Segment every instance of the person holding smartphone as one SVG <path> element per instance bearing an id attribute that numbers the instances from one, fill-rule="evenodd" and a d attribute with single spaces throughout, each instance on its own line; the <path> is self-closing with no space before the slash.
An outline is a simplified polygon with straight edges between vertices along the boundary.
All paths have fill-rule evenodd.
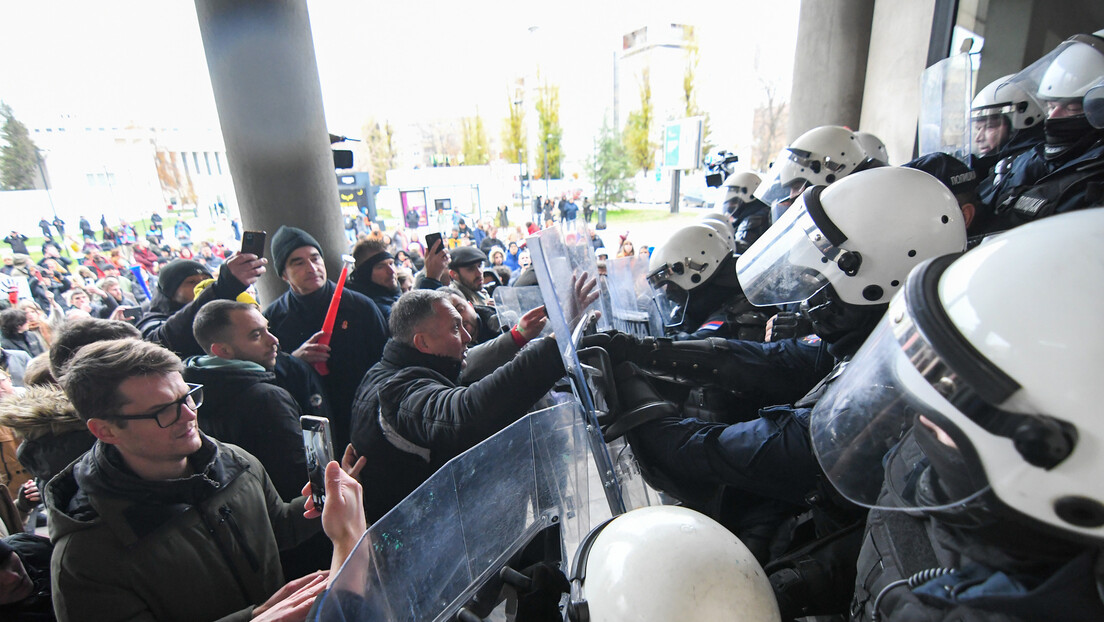
<path id="1" fill-rule="evenodd" d="M 424 261 L 424 266 L 415 276 L 415 289 L 437 289 L 447 286 L 451 281 L 448 270 L 448 265 L 450 261 L 450 255 L 440 233 L 434 233 L 426 236 L 426 255 Z"/>
<path id="2" fill-rule="evenodd" d="M 45 495 L 54 550 L 51 566 L 54 610 L 59 620 L 85 619 L 91 614 L 99 620 L 155 619 L 165 621 L 215 620 L 229 615 L 241 620 L 261 615 L 318 577 L 315 573 L 286 586 L 277 551 L 298 544 L 319 531 L 320 522 L 308 516 L 305 496 L 284 503 L 258 460 L 243 450 L 203 435 L 197 426 L 197 412 L 203 401 L 203 386 L 184 383 L 180 358 L 161 346 L 134 338 L 93 343 L 80 349 L 67 366 L 62 388 L 97 441 L 91 449 L 50 481 Z"/>

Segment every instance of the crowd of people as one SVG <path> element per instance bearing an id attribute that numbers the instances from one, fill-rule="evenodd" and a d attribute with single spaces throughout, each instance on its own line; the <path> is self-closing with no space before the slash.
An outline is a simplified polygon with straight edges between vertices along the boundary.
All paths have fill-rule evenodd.
<path id="1" fill-rule="evenodd" d="M 675 232 L 657 248 L 635 245 L 626 232 L 613 253 L 586 225 L 593 211 L 570 197 L 533 202 L 533 222 L 511 227 L 504 208 L 492 223 L 457 218 L 423 245 L 416 229 L 368 230 L 346 248 L 324 248 L 308 230 L 283 225 L 271 237 L 267 257 L 192 240 L 186 222 L 166 252 L 159 218 L 143 239 L 125 222 L 97 242 L 85 219 L 80 259 L 52 239 L 50 226 L 64 239 L 64 223 L 43 220 L 43 257 L 32 265 L 21 233 L 7 236 L 16 253 L 3 269 L 7 298 L 0 307 L 0 603 L 5 619 L 303 620 L 367 528 L 449 461 L 531 412 L 566 373 L 557 336 L 541 337 L 549 314 L 539 305 L 505 324 L 495 305 L 494 289 L 538 284 L 525 238 L 552 224 L 588 233 L 599 274 L 573 274 L 570 312 L 607 303 L 606 262 L 635 257 L 647 262 L 647 283 L 664 294 L 664 336 L 642 337 L 615 331 L 586 335 L 578 347 L 606 361 L 617 404 L 602 421 L 607 440 L 625 437 L 648 484 L 734 533 L 769 576 L 773 619 L 823 615 L 857 620 L 1042 619 L 1061 609 L 1070 619 L 1103 619 L 1104 494 L 1096 483 L 1104 432 L 1091 400 L 1104 332 L 1082 314 L 1100 299 L 1104 114 L 1090 89 L 1104 87 L 1104 32 L 1072 38 L 1023 74 L 1001 79 L 975 99 L 976 144 L 969 158 L 934 152 L 900 167 L 890 166 L 881 141 L 835 125 L 813 128 L 782 151 L 770 180 L 745 172 L 728 176 L 723 210 Z M 624 582 L 581 590 L 620 556 L 590 554 L 573 582 L 567 613 L 637 607 L 648 598 L 682 602 L 688 620 L 709 597 Z M 312 500 L 299 416 L 326 417 L 338 456 L 325 467 L 323 508 Z M 253 285 L 270 269 L 288 286 L 275 300 L 259 301 Z M 337 283 L 327 271 L 326 258 L 347 253 L 354 259 L 348 278 Z M 663 543 L 680 568 L 697 563 L 674 543 Z M 44 506 L 49 538 L 35 535 Z M 562 616 L 556 591 L 545 615 Z M 1052 315 L 1040 317 L 1033 301 L 1047 301 Z"/>

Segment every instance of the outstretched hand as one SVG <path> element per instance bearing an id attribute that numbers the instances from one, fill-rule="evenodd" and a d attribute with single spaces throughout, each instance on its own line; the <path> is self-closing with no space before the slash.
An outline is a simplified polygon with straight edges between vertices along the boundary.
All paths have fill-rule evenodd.
<path id="1" fill-rule="evenodd" d="M 572 305 L 570 317 L 577 321 L 589 306 L 597 300 L 600 294 L 596 277 L 589 277 L 588 273 L 584 271 L 581 275 L 576 276 L 572 275 L 572 289 L 573 297 L 571 301 Z"/>
<path id="2" fill-rule="evenodd" d="M 266 270 L 265 266 L 268 260 L 250 253 L 238 253 L 233 255 L 225 261 L 225 266 L 238 281 L 247 286 L 254 284 Z"/>
<path id="3" fill-rule="evenodd" d="M 441 240 L 436 242 L 426 253 L 424 269 L 427 277 L 438 281 L 442 281 L 443 275 L 447 272 L 450 255 L 444 248 L 444 242 Z"/>
<path id="4" fill-rule="evenodd" d="M 546 306 L 542 305 L 529 311 L 522 315 L 517 324 L 517 330 L 525 341 L 530 341 L 538 336 L 544 329 L 548 321 Z"/>

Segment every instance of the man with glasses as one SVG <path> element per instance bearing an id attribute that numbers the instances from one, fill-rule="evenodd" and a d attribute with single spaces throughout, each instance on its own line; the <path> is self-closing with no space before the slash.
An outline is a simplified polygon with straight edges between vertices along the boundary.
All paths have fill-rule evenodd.
<path id="1" fill-rule="evenodd" d="M 304 497 L 283 503 L 260 462 L 247 452 L 202 435 L 197 425 L 197 411 L 203 403 L 203 386 L 184 383 L 181 361 L 168 350 L 148 342 L 128 339 L 99 342 L 83 347 L 68 364 L 62 383 L 65 392 L 97 441 L 92 449 L 52 480 L 46 491 L 51 540 L 56 544 L 51 570 L 55 611 L 59 620 L 94 617 L 101 619 L 211 620 L 233 615 L 237 620 L 259 615 L 316 577 L 285 583 L 277 549 L 296 545 L 320 529 L 318 523 L 304 518 Z"/>

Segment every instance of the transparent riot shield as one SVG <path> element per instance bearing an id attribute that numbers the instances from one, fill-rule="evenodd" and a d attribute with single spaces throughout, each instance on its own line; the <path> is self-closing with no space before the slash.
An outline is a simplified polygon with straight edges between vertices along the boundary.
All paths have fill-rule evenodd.
<path id="1" fill-rule="evenodd" d="M 566 575 L 576 550 L 593 525 L 611 515 L 607 512 L 592 517 L 585 426 L 578 404 L 571 403 L 532 413 L 447 463 L 415 491 L 368 529 L 324 596 L 315 619 L 325 622 L 363 620 L 395 622 L 421 622 L 452 619 L 463 609 L 480 619 L 501 619 L 505 566 L 519 571 L 538 561 L 555 561 Z"/>
<path id="2" fill-rule="evenodd" d="M 495 308 L 502 327 L 511 327 L 516 325 L 523 314 L 545 303 L 539 286 L 525 286 L 521 287 L 501 286 L 494 289 L 493 295 L 495 302 Z M 547 323 L 540 336 L 547 336 L 552 333 L 552 325 Z"/>
<path id="3" fill-rule="evenodd" d="M 942 152 L 966 162 L 974 147 L 971 120 L 971 108 L 974 89 L 974 73 L 973 60 L 969 54 L 960 54 L 937 62 L 923 72 L 921 80 L 921 107 L 919 113 L 919 155 Z"/>
<path id="4" fill-rule="evenodd" d="M 657 302 L 659 294 L 648 281 L 648 261 L 642 257 L 630 256 L 607 260 L 607 276 L 603 284 L 607 289 L 610 301 L 611 325 L 616 330 L 640 337 L 648 336 L 663 337 L 666 316 L 662 316 Z"/>
<path id="5" fill-rule="evenodd" d="M 596 262 L 590 248 L 585 228 L 577 234 L 563 235 L 556 226 L 541 231 L 527 240 L 533 263 L 549 316 L 549 322 L 555 333 L 573 391 L 583 408 L 587 432 L 597 469 L 610 510 L 615 515 L 630 509 L 658 503 L 655 493 L 644 481 L 627 445 L 622 442 L 607 447 L 597 418 L 606 412 L 607 405 L 596 399 L 602 392 L 599 385 L 613 380 L 602 376 L 597 369 L 580 364 L 577 348 L 598 303 L 594 302 L 588 309 L 580 309 L 574 299 L 574 284 L 585 275 L 596 275 Z"/>

